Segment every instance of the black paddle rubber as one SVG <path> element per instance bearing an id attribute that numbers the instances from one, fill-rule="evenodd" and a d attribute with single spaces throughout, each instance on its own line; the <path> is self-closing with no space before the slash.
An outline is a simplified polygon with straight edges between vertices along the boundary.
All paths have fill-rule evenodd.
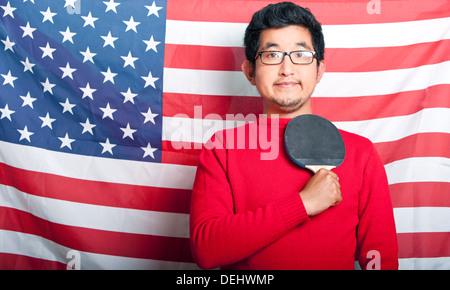
<path id="1" fill-rule="evenodd" d="M 287 125 L 285 133 L 285 147 L 288 154 L 293 161 L 302 167 L 311 169 L 315 172 L 322 167 L 329 169 L 341 165 L 345 157 L 345 147 L 344 142 L 340 133 L 333 123 L 322 117 L 315 115 L 305 114 L 307 115 L 300 115 L 292 119 Z"/>

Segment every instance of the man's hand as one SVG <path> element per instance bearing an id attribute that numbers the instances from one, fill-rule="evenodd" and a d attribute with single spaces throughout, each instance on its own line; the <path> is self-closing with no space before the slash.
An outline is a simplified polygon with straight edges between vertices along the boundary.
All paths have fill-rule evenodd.
<path id="1" fill-rule="evenodd" d="M 334 172 L 324 169 L 320 169 L 308 182 L 305 187 L 300 193 L 300 197 L 301 197 L 305 207 L 306 211 L 309 216 L 313 216 L 318 214 L 324 211 L 330 207 L 338 204 L 342 199 L 338 177 Z"/>

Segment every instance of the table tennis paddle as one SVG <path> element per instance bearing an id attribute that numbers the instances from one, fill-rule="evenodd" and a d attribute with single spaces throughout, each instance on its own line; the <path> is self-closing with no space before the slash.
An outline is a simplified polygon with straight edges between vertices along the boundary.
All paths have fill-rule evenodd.
<path id="1" fill-rule="evenodd" d="M 329 170 L 338 167 L 344 161 L 345 155 L 345 147 L 343 139 L 340 133 L 334 124 L 322 117 L 315 115 L 307 114 L 294 117 L 288 124 L 285 133 L 285 147 L 288 154 L 295 163 L 316 173 L 319 169 L 324 168 Z"/>

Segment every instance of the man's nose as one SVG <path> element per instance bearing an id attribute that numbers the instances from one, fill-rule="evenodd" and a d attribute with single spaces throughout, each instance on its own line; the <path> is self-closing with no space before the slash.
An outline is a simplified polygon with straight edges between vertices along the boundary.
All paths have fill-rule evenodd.
<path id="1" fill-rule="evenodd" d="M 292 75 L 293 73 L 295 64 L 292 61 L 289 55 L 285 54 L 282 63 L 280 64 L 279 73 L 280 75 L 285 76 Z"/>

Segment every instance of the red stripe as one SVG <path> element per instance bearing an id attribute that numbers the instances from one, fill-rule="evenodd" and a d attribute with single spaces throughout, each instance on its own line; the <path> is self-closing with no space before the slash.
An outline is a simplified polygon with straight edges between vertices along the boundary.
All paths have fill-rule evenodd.
<path id="1" fill-rule="evenodd" d="M 450 183 L 442 182 L 412 182 L 410 183 L 402 183 L 390 185 L 391 199 L 394 208 L 405 207 L 450 207 Z"/>
<path id="2" fill-rule="evenodd" d="M 416 1 L 412 4 L 406 1 L 377 1 L 361 0 L 349 1 L 345 0 L 331 1 L 327 1 L 319 0 L 311 2 L 300 1 L 296 0 L 294 2 L 311 10 L 320 23 L 327 25 L 334 24 L 386 23 L 418 20 L 447 17 L 450 15 L 450 7 L 446 0 L 424 0 Z M 167 8 L 167 19 L 176 20 L 223 22 L 231 22 L 248 23 L 255 12 L 260 9 L 271 3 L 280 2 L 278 1 L 272 1 L 212 0 L 204 1 L 200 0 L 186 1 L 173 1 L 168 1 Z M 367 9 L 369 2 L 378 2 L 380 5 L 380 10 L 371 11 Z"/>
<path id="3" fill-rule="evenodd" d="M 397 47 L 357 48 L 325 48 L 326 72 L 360 72 L 390 70 L 399 69 L 412 68 L 420 66 L 439 63 L 450 60 L 450 54 L 446 53 L 450 50 L 450 40 L 443 40 L 438 42 L 422 43 L 413 45 Z M 185 69 L 239 71 L 241 70 L 241 65 L 245 58 L 244 48 L 236 47 L 218 47 L 168 44 L 165 47 L 165 67 Z"/>
<path id="4" fill-rule="evenodd" d="M 448 246 L 450 243 L 450 233 L 446 232 L 444 233 L 402 233 L 397 235 L 398 239 L 399 249 L 399 258 L 421 258 L 446 257 L 450 257 L 450 247 Z"/>
<path id="5" fill-rule="evenodd" d="M 421 133 L 409 136 L 396 141 L 379 143 L 374 144 L 377 150 L 381 156 L 383 163 L 386 164 L 399 160 L 412 157 L 441 157 L 450 158 L 450 152 L 449 148 L 450 140 L 450 134 L 442 133 Z"/>
<path id="6" fill-rule="evenodd" d="M 4 253 L 0 253 L 0 270 L 65 270 L 67 267 L 67 265 L 59 262 L 40 259 L 21 255 Z"/>
<path id="7" fill-rule="evenodd" d="M 332 121 L 356 121 L 390 117 L 402 115 L 409 115 L 417 112 L 424 108 L 450 107 L 450 98 L 448 98 L 450 90 L 450 85 L 445 84 L 433 86 L 423 90 L 409 91 L 386 95 L 380 95 L 359 97 L 339 98 L 317 97 L 312 97 L 312 108 L 314 113 L 325 117 Z M 218 114 L 221 119 L 225 120 L 228 113 L 234 115 L 241 114 L 245 115 L 252 114 L 258 115 L 262 113 L 262 102 L 260 97 L 198 95 L 171 93 L 164 93 L 163 100 L 163 115 L 167 117 L 177 116 L 192 118 L 199 118 L 200 115 L 195 114 L 195 106 L 202 107 L 196 111 L 201 111 L 202 118 L 210 114 Z"/>
<path id="8" fill-rule="evenodd" d="M 262 102 L 260 97 L 228 96 L 220 96 L 198 95 L 189 94 L 167 93 L 163 93 L 163 116 L 170 117 L 176 116 L 192 118 L 199 118 L 200 114 L 197 113 L 201 111 L 201 118 L 205 118 L 207 115 L 214 114 L 218 115 L 225 121 L 227 113 L 235 115 L 240 114 L 246 115 L 249 114 L 258 114 L 262 113 Z M 202 108 L 198 110 L 196 115 L 195 106 Z"/>
<path id="9" fill-rule="evenodd" d="M 129 185 L 84 180 L 65 177 L 56 175 L 24 170 L 0 163 L 0 183 L 14 187 L 23 192 L 39 196 L 89 204 L 145 210 L 149 210 L 180 213 L 189 213 L 190 199 L 191 192 L 187 190 Z"/>
<path id="10" fill-rule="evenodd" d="M 199 155 L 201 151 L 201 148 L 203 148 L 203 144 L 187 142 L 180 142 L 162 141 L 162 162 L 164 163 L 177 164 L 191 166 L 197 166 L 198 162 Z"/>
<path id="11" fill-rule="evenodd" d="M 189 238 L 182 238 L 135 234 L 115 232 L 68 226 L 51 222 L 32 215 L 32 214 L 15 209 L 10 208 L 0 207 L 0 216 L 7 216 L 4 222 L 0 224 L 1 229 L 21 232 L 29 234 L 37 235 L 61 245 L 75 250 L 94 253 L 136 258 L 161 260 L 168 261 L 193 262 L 190 252 Z"/>
<path id="12" fill-rule="evenodd" d="M 425 108 L 450 107 L 450 98 L 448 98 L 450 91 L 450 85 L 438 85 L 429 87 L 423 90 L 409 91 L 386 95 L 379 95 L 359 97 L 338 98 L 320 97 L 312 98 L 312 109 L 314 113 L 325 117 L 331 121 L 356 121 L 392 117 L 413 114 Z"/>

